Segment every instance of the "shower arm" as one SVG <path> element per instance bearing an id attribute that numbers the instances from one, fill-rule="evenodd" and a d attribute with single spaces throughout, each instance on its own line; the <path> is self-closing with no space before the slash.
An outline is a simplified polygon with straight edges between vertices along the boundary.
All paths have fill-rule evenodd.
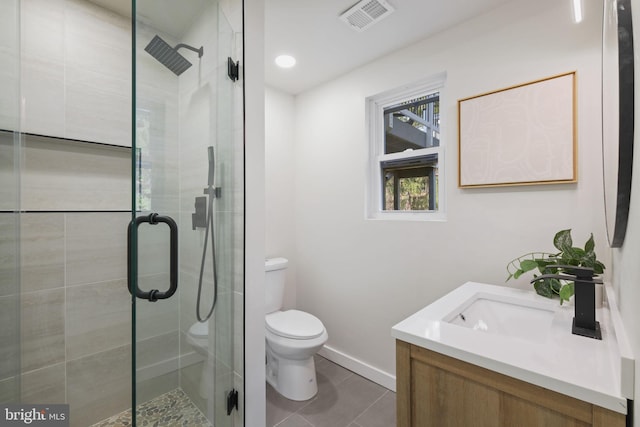
<path id="1" fill-rule="evenodd" d="M 186 48 L 193 51 L 198 53 L 198 57 L 201 58 L 203 55 L 203 47 L 201 47 L 198 49 L 186 44 L 182 43 L 178 44 L 173 49 L 177 51 L 180 48 Z"/>

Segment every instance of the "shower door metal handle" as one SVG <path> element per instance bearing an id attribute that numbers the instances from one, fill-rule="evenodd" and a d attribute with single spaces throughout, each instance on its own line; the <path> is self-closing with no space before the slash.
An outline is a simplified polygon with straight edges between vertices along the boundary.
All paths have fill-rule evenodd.
<path id="1" fill-rule="evenodd" d="M 135 296 L 139 298 L 148 300 L 154 302 L 160 299 L 165 299 L 169 298 L 176 292 L 178 284 L 178 229 L 174 220 L 168 216 L 162 216 L 156 213 L 152 213 L 147 216 L 140 216 L 131 221 L 128 227 L 128 260 L 127 264 L 128 270 L 128 285 L 129 291 L 133 296 L 134 292 L 133 288 L 135 285 Z M 170 234 L 170 285 L 168 290 L 162 292 L 156 289 L 145 291 L 140 290 L 137 285 L 137 281 L 132 278 L 131 264 L 135 258 L 137 262 L 137 247 L 135 253 L 132 253 L 132 230 L 134 226 L 138 228 L 141 223 L 147 223 L 154 225 L 160 223 L 164 223 L 169 226 Z"/>

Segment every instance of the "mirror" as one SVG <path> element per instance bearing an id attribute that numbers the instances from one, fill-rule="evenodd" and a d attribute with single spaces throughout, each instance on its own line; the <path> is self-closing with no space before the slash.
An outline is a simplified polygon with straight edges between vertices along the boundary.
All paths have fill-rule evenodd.
<path id="1" fill-rule="evenodd" d="M 605 0 L 604 5 L 603 41 L 602 46 L 602 65 L 603 145 L 603 169 L 606 227 L 610 247 L 622 247 L 628 220 L 631 186 L 634 129 L 634 78 L 633 41 L 631 7 L 631 0 Z"/>

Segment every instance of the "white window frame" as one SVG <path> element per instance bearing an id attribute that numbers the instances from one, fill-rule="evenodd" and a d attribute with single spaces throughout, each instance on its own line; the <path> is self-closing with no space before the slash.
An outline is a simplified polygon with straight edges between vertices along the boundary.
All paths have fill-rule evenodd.
<path id="1" fill-rule="evenodd" d="M 396 88 L 367 98 L 366 103 L 366 111 L 368 134 L 368 151 L 369 155 L 367 169 L 366 198 L 365 215 L 367 219 L 417 221 L 446 221 L 446 209 L 445 180 L 446 174 L 445 159 L 446 137 L 440 129 L 440 142 L 438 147 L 432 147 L 406 152 L 384 154 L 384 110 L 400 103 L 439 91 L 440 101 L 440 108 L 439 112 L 441 123 L 448 125 L 448 118 L 443 107 L 443 92 L 447 74 L 443 72 L 421 81 Z M 423 156 L 430 154 L 438 154 L 438 211 L 386 211 L 382 209 L 382 186 L 381 165 L 382 161 L 396 160 Z"/>

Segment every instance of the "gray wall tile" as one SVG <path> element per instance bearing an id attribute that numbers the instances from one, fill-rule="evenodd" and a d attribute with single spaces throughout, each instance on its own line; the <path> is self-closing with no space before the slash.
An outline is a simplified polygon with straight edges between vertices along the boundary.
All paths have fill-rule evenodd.
<path id="1" fill-rule="evenodd" d="M 65 89 L 65 114 L 66 130 L 65 134 L 66 138 L 94 141 L 125 146 L 131 146 L 131 112 L 130 81 L 124 76 L 107 75 L 86 69 L 71 67 L 67 66 L 65 74 L 67 81 Z"/>
<path id="2" fill-rule="evenodd" d="M 131 217 L 129 213 L 70 213 L 66 215 L 67 225 L 66 257 L 67 261 L 67 286 L 121 279 L 126 279 L 126 256 L 127 251 L 126 230 Z"/>
<path id="3" fill-rule="evenodd" d="M 48 60 L 40 57 L 30 57 L 24 56 L 22 62 L 22 94 L 24 101 L 24 111 L 23 130 L 28 133 L 47 135 L 64 136 L 65 127 L 64 112 L 64 99 L 65 71 L 64 66 L 61 62 Z"/>
<path id="4" fill-rule="evenodd" d="M 131 205 L 131 193 L 130 150 L 126 148 L 104 146 L 32 136 L 27 136 L 23 152 L 24 166 L 21 171 L 21 199 L 22 208 L 26 210 L 129 210 Z"/>
<path id="5" fill-rule="evenodd" d="M 64 288 L 22 294 L 21 298 L 22 364 L 22 372 L 26 372 L 65 361 L 64 302 Z"/>
<path id="6" fill-rule="evenodd" d="M 136 342 L 136 366 L 143 367 L 153 365 L 168 360 L 178 358 L 179 342 L 179 335 L 177 329 L 176 330 L 151 338 L 146 339 Z"/>
<path id="7" fill-rule="evenodd" d="M 18 152 L 14 134 L 12 133 L 0 132 L 0 181 L 2 184 L 0 187 L 0 210 L 16 211 L 19 207 L 19 163 L 16 156 Z M 3 56 L 0 52 L 0 62 Z M 0 104 L 2 101 L 2 95 L 0 95 Z M 0 80 L 3 74 L 0 71 Z M 2 119 L 0 110 L 0 123 Z M 0 129 L 7 129 L 7 127 L 1 127 Z"/>
<path id="8" fill-rule="evenodd" d="M 19 306 L 20 298 L 20 294 L 9 296 L 0 296 L 0 344 L 0 376 L 0 381 L 12 377 L 16 377 L 20 372 L 20 310 Z"/>
<path id="9" fill-rule="evenodd" d="M 129 344 L 131 335 L 131 300 L 125 279 L 118 280 L 87 285 L 82 285 L 69 287 L 66 292 L 67 306 L 66 326 L 67 340 L 67 359 L 69 360 Z"/>
<path id="10" fill-rule="evenodd" d="M 19 382 L 16 377 L 11 377 L 0 381 L 0 404 L 14 403 L 18 403 L 20 401 L 19 390 Z"/>
<path id="11" fill-rule="evenodd" d="M 19 275 L 19 214 L 11 213 L 0 213 L 0 296 L 16 294 L 20 292 Z"/>
<path id="12" fill-rule="evenodd" d="M 178 326 L 179 312 L 179 303 L 178 296 L 176 295 L 168 299 L 151 302 L 140 299 L 136 300 L 135 308 L 136 312 L 136 340 L 142 340 L 157 336 L 172 330 L 176 330 Z M 155 275 L 151 276 L 143 276 L 139 278 L 139 287 L 144 290 L 155 289 L 159 288 L 158 284 L 167 285 L 166 275 Z"/>
<path id="13" fill-rule="evenodd" d="M 109 417 L 131 407 L 131 345 L 121 347 L 67 362 L 67 400 L 70 406 L 71 413 L 70 418 L 72 427 L 84 427 Z"/>
<path id="14" fill-rule="evenodd" d="M 173 371 L 166 374 L 155 377 L 142 381 L 137 381 L 136 386 L 136 401 L 138 405 L 142 404 L 165 393 L 178 388 L 180 384 L 180 371 Z"/>
<path id="15" fill-rule="evenodd" d="M 22 213 L 20 217 L 21 286 L 22 292 L 28 292 L 63 287 L 65 271 L 64 260 L 64 213 Z"/>
<path id="16" fill-rule="evenodd" d="M 65 362 L 59 364 L 53 365 L 23 374 L 21 388 L 22 402 L 37 404 L 45 404 L 66 403 L 65 386 L 66 375 Z"/>

